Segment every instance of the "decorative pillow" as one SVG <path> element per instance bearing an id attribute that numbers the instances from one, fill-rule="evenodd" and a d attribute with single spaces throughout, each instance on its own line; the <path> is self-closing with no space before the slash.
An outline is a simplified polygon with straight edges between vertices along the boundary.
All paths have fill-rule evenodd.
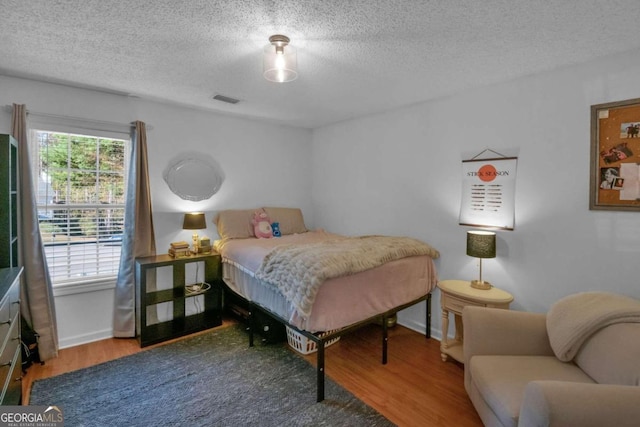
<path id="1" fill-rule="evenodd" d="M 271 221 L 279 223 L 280 231 L 282 235 L 286 235 L 300 233 L 304 233 L 308 231 L 305 226 L 301 209 L 297 208 L 266 207 L 265 207 L 264 209 Z"/>
<path id="2" fill-rule="evenodd" d="M 255 237 L 252 220 L 255 209 L 245 209 L 243 210 L 225 210 L 219 212 L 214 221 L 217 227 L 219 236 L 224 239 L 233 239 L 250 238 Z"/>
<path id="3" fill-rule="evenodd" d="M 256 210 L 253 216 L 252 223 L 254 227 L 254 233 L 257 238 L 269 238 L 273 237 L 271 222 L 265 211 L 262 209 Z"/>

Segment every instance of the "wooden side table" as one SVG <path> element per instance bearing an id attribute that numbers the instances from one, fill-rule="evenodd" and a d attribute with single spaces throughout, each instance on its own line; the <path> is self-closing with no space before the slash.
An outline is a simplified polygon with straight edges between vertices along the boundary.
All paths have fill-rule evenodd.
<path id="1" fill-rule="evenodd" d="M 455 280 L 445 280 L 438 283 L 441 294 L 442 326 L 441 356 L 443 361 L 446 361 L 449 355 L 458 362 L 464 363 L 463 350 L 463 339 L 462 310 L 465 306 L 476 306 L 507 309 L 514 298 L 510 293 L 495 287 L 488 290 L 483 290 L 472 288 L 469 281 Z M 455 331 L 455 338 L 450 341 L 448 337 L 449 321 L 449 313 L 454 313 Z"/>

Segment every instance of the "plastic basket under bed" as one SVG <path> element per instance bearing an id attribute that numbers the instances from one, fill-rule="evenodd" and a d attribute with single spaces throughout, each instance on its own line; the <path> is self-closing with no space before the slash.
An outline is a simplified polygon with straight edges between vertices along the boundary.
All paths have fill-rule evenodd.
<path id="1" fill-rule="evenodd" d="M 286 328 L 288 345 L 298 352 L 302 354 L 309 354 L 317 351 L 317 346 L 315 342 L 309 339 L 295 330 L 287 326 Z M 341 338 L 339 336 L 325 342 L 325 348 L 333 344 Z M 333 332 L 335 332 L 335 330 L 319 333 L 318 335 L 320 338 Z"/>

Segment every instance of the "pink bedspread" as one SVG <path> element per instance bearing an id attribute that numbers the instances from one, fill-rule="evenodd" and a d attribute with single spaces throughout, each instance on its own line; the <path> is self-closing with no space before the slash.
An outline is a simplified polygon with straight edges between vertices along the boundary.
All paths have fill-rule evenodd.
<path id="1" fill-rule="evenodd" d="M 253 301 L 270 309 L 297 327 L 313 332 L 338 329 L 377 315 L 420 298 L 430 292 L 437 284 L 437 275 L 431 256 L 414 256 L 396 260 L 360 273 L 328 280 L 321 285 L 309 316 L 303 316 L 292 307 L 287 308 L 286 313 L 274 308 L 269 301 Z M 269 239 L 238 239 L 214 242 L 216 249 L 220 252 L 225 263 L 232 265 L 251 276 L 260 266 L 264 257 L 276 245 L 298 243 L 312 243 L 342 237 L 335 234 L 322 231 L 313 231 L 305 233 Z M 260 286 L 259 281 L 255 280 L 253 286 Z"/>

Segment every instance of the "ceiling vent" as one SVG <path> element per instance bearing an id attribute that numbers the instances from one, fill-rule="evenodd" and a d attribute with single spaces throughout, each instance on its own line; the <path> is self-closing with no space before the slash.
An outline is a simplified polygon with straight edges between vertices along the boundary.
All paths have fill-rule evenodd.
<path id="1" fill-rule="evenodd" d="M 237 104 L 240 100 L 222 95 L 218 94 L 214 96 L 213 99 L 216 100 L 227 103 L 233 104 Z"/>

